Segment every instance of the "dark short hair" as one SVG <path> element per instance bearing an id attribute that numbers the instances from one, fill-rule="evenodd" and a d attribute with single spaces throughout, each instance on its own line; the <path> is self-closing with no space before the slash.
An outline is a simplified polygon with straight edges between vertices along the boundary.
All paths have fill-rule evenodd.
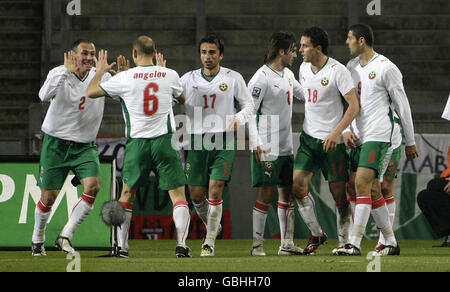
<path id="1" fill-rule="evenodd" d="M 79 45 L 79 44 L 84 43 L 93 44 L 93 42 L 89 40 L 85 39 L 79 39 L 74 42 L 73 42 L 72 46 L 72 50 L 75 51 L 76 51 Z"/>
<path id="2" fill-rule="evenodd" d="M 267 63 L 275 59 L 278 55 L 280 49 L 281 49 L 285 52 L 289 52 L 288 51 L 296 42 L 295 38 L 293 33 L 287 32 L 276 32 L 272 34 L 272 35 L 269 42 L 267 51 L 264 62 Z"/>
<path id="3" fill-rule="evenodd" d="M 155 43 L 150 37 L 143 35 L 137 38 L 133 43 L 133 47 L 138 53 L 146 55 L 152 56 L 155 50 Z"/>
<path id="4" fill-rule="evenodd" d="M 328 49 L 329 41 L 327 32 L 321 28 L 317 27 L 311 27 L 306 29 L 302 32 L 301 36 L 309 37 L 311 42 L 312 43 L 314 47 L 316 47 L 320 45 L 322 49 L 322 53 L 326 55 L 328 54 Z"/>
<path id="5" fill-rule="evenodd" d="M 212 34 L 202 38 L 199 42 L 198 47 L 198 51 L 200 51 L 201 44 L 205 43 L 216 44 L 219 49 L 220 54 L 223 54 L 224 52 L 224 46 L 221 40 L 215 35 Z"/>
<path id="6" fill-rule="evenodd" d="M 355 24 L 351 26 L 350 25 L 349 31 L 352 31 L 354 36 L 358 39 L 362 37 L 363 38 L 364 38 L 367 45 L 371 47 L 373 46 L 374 42 L 374 36 L 372 28 L 368 25 L 363 23 L 358 23 L 360 24 Z"/>

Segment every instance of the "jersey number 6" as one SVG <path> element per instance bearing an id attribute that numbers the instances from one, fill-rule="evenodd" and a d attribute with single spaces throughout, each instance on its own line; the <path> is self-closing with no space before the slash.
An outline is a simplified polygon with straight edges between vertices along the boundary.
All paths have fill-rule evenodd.
<path id="1" fill-rule="evenodd" d="M 149 116 L 153 115 L 158 109 L 158 99 L 154 94 L 154 93 L 158 92 L 159 86 L 155 83 L 151 83 L 145 88 L 144 93 L 144 113 Z M 152 108 L 151 110 L 149 106 L 151 100 L 152 104 Z M 153 94 L 150 94 L 150 93 L 151 88 L 153 90 Z"/>

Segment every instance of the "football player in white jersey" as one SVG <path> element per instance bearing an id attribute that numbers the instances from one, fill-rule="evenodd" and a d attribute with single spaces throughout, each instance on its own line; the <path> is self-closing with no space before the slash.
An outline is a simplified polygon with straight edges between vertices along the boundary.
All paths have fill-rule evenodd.
<path id="1" fill-rule="evenodd" d="M 75 252 L 72 246 L 72 237 L 75 231 L 89 214 L 92 210 L 94 201 L 100 187 L 98 150 L 95 141 L 101 122 L 104 106 L 104 97 L 94 101 L 87 98 L 87 90 L 89 83 L 96 74 L 94 66 L 96 53 L 95 46 L 90 40 L 78 40 L 73 43 L 71 51 L 64 53 L 64 64 L 51 70 L 39 92 L 39 96 L 42 101 L 51 101 L 50 105 L 41 129 L 45 133 L 40 160 L 38 183 L 42 190 L 41 197 L 35 209 L 35 223 L 32 238 L 32 255 L 36 256 L 45 255 L 45 229 L 52 207 L 69 171 L 72 170 L 83 186 L 83 193 L 80 199 L 73 209 L 68 221 L 55 243 L 58 248 L 69 253 Z M 111 77 L 109 73 L 102 77 L 106 80 Z"/>
<path id="2" fill-rule="evenodd" d="M 190 219 L 189 209 L 184 190 L 185 178 L 178 150 L 173 148 L 172 138 L 175 127 L 172 109 L 172 99 L 176 98 L 180 103 L 184 102 L 184 95 L 179 76 L 173 69 L 153 65 L 153 59 L 156 55 L 155 46 L 153 40 L 147 36 L 139 36 L 133 44 L 132 56 L 136 67 L 120 73 L 116 75 L 109 80 L 101 83 L 100 77 L 112 66 L 107 64 L 107 52 L 100 50 L 97 68 L 98 77 L 93 79 L 88 89 L 89 98 L 96 98 L 103 95 L 120 100 L 126 125 L 126 133 L 127 139 L 124 162 L 123 175 L 123 188 L 119 202 L 126 210 L 126 220 L 120 227 L 120 231 L 118 235 L 118 250 L 116 256 L 123 257 L 129 257 L 128 232 L 132 216 L 132 205 L 138 188 L 147 183 L 150 171 L 154 171 L 158 181 L 159 188 L 168 191 L 173 204 L 173 218 L 177 234 L 177 244 L 175 251 L 176 257 L 190 257 L 189 249 L 185 243 L 188 234 Z"/>
<path id="3" fill-rule="evenodd" d="M 252 186 L 258 188 L 258 196 L 255 202 L 252 213 L 253 221 L 253 241 L 251 254 L 255 256 L 265 256 L 263 245 L 264 231 L 269 207 L 273 199 L 276 188 L 279 196 L 277 212 L 280 225 L 281 244 L 278 253 L 280 255 L 299 255 L 304 251 L 293 243 L 294 230 L 294 203 L 292 195 L 292 175 L 294 162 L 292 136 L 292 111 L 293 97 L 304 99 L 303 89 L 295 78 L 293 72 L 289 69 L 296 57 L 297 46 L 294 35 L 290 33 L 278 32 L 271 35 L 264 65 L 258 69 L 249 82 L 248 87 L 252 95 L 255 105 L 254 114 L 249 122 L 250 148 L 253 154 L 251 158 Z M 273 125 L 274 121 L 262 121 L 262 119 L 270 119 L 277 116 L 278 125 Z M 273 150 L 269 142 L 274 140 L 278 142 Z"/>
<path id="4" fill-rule="evenodd" d="M 328 56 L 328 35 L 323 29 L 316 27 L 306 29 L 302 34 L 300 42 L 300 49 L 303 59 L 299 72 L 299 82 L 306 90 L 305 105 L 305 117 L 294 167 L 293 182 L 293 192 L 299 206 L 299 211 L 312 234 L 304 251 L 305 254 L 313 254 L 319 245 L 326 242 L 327 237 L 320 225 L 315 208 L 315 202 L 309 190 L 309 185 L 315 171 L 320 169 L 328 182 L 331 193 L 336 203 L 336 211 L 339 241 L 340 246 L 346 243 L 351 217 L 351 209 L 346 197 L 346 182 L 348 178 L 347 167 L 348 159 L 345 147 L 341 139 L 341 134 L 348 126 L 359 112 L 359 104 L 349 71 L 339 62 Z M 344 102 L 348 103 L 348 107 L 344 112 Z"/>
<path id="5" fill-rule="evenodd" d="M 374 51 L 373 46 L 374 41 L 372 29 L 368 25 L 362 24 L 356 24 L 349 28 L 346 42 L 352 55 L 357 55 L 356 59 L 349 62 L 350 68 L 354 82 L 358 84 L 361 108 L 360 113 L 354 121 L 362 144 L 355 180 L 356 194 L 356 202 L 354 220 L 349 242 L 337 252 L 344 255 L 361 255 L 360 244 L 370 215 L 372 215 L 378 228 L 382 233 L 386 244 L 376 253 L 379 255 L 400 255 L 400 249 L 394 235 L 389 217 L 389 212 L 381 192 L 378 179 L 382 174 L 383 161 L 391 142 L 391 137 L 394 126 L 394 120 L 393 111 L 395 111 L 400 119 L 405 138 L 405 151 L 407 159 L 414 159 L 419 155 L 415 145 L 413 124 L 408 100 L 402 82 L 402 76 L 399 70 L 390 60 Z M 352 140 L 357 138 L 351 135 Z"/>
<path id="6" fill-rule="evenodd" d="M 192 71 L 183 75 L 181 79 L 186 96 L 185 109 L 190 126 L 186 127 L 192 141 L 186 157 L 185 171 L 191 198 L 197 213 L 206 226 L 207 232 L 205 240 L 202 246 L 201 256 L 215 256 L 214 246 L 216 238 L 220 228 L 220 222 L 222 215 L 222 196 L 225 185 L 230 179 L 234 161 L 236 145 L 235 130 L 246 123 L 253 111 L 254 105 L 249 91 L 241 74 L 219 65 L 224 55 L 224 48 L 222 43 L 216 36 L 210 35 L 200 40 L 198 47 L 203 68 Z M 235 100 L 239 103 L 241 110 L 236 113 Z M 208 192 L 209 200 L 205 198 Z"/>

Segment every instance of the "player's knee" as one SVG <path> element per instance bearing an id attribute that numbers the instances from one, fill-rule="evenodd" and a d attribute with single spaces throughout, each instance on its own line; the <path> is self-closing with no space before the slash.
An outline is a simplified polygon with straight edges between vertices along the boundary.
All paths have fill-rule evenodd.
<path id="1" fill-rule="evenodd" d="M 56 190 L 43 190 L 40 199 L 43 204 L 49 207 L 51 207 L 54 203 L 56 200 L 58 193 L 58 191 Z"/>
<path id="2" fill-rule="evenodd" d="M 95 197 L 100 190 L 100 185 L 98 184 L 93 184 L 88 186 L 84 189 L 84 193 L 90 196 L 91 196 Z"/>

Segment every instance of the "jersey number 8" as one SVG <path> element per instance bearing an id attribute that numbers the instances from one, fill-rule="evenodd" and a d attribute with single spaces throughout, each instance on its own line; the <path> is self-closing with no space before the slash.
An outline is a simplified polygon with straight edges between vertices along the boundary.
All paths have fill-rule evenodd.
<path id="1" fill-rule="evenodd" d="M 154 93 L 158 92 L 159 86 L 155 83 L 151 83 L 145 88 L 144 93 L 144 113 L 149 116 L 153 115 L 158 109 L 158 99 Z M 150 104 L 150 100 L 152 103 L 152 107 L 151 110 L 149 106 Z M 151 89 L 153 90 L 153 94 L 149 94 Z"/>

